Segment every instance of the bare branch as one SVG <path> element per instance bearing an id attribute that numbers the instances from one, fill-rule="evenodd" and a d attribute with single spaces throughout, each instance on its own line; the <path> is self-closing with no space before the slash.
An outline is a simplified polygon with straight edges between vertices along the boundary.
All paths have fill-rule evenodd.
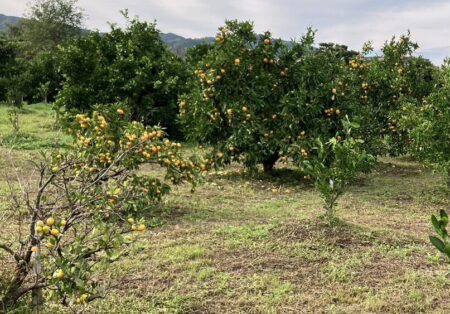
<path id="1" fill-rule="evenodd" d="M 0 249 L 2 249 L 8 253 L 13 256 L 17 263 L 19 263 L 22 259 L 20 255 L 15 252 L 14 251 L 11 247 L 5 244 L 1 243 L 0 244 Z"/>

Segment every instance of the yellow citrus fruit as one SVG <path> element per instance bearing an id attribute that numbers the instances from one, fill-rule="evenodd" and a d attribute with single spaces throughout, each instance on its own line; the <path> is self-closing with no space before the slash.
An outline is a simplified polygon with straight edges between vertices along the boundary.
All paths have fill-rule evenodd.
<path id="1" fill-rule="evenodd" d="M 60 280 L 64 278 L 64 271 L 60 269 L 59 269 L 55 271 L 53 275 L 53 278 L 58 279 Z"/>
<path id="2" fill-rule="evenodd" d="M 137 230 L 140 231 L 144 231 L 146 228 L 147 227 L 143 224 L 139 224 L 141 225 L 138 225 Z"/>
<path id="3" fill-rule="evenodd" d="M 46 222 L 48 226 L 52 226 L 55 222 L 54 218 L 53 217 L 49 217 Z"/>
<path id="4" fill-rule="evenodd" d="M 86 303 L 88 299 L 88 294 L 82 294 L 79 299 L 80 299 L 81 304 L 82 303 Z"/>
<path id="5" fill-rule="evenodd" d="M 51 231 L 51 235 L 55 236 L 56 237 L 60 234 L 59 230 L 55 228 L 56 229 L 52 229 Z"/>

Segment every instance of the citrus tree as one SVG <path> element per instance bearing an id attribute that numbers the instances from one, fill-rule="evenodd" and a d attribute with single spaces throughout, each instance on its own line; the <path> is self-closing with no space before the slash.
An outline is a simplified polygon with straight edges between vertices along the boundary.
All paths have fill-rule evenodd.
<path id="1" fill-rule="evenodd" d="M 450 132 L 448 122 L 450 118 L 450 64 L 448 60 L 443 66 L 439 76 L 439 84 L 438 88 L 422 101 L 419 106 L 414 102 L 404 101 L 403 114 L 400 121 L 402 128 L 409 131 L 411 139 L 410 151 L 412 155 L 429 166 L 434 167 L 444 172 L 450 178 L 450 146 L 449 140 Z M 450 180 L 449 178 L 448 183 L 450 187 Z"/>
<path id="2" fill-rule="evenodd" d="M 82 111 L 92 110 L 93 106 L 98 103 L 106 104 L 115 102 L 119 100 L 125 103 L 134 119 L 141 120 L 150 125 L 160 124 L 165 126 L 172 137 L 177 131 L 175 122 L 178 111 L 177 98 L 179 93 L 184 91 L 188 75 L 183 62 L 171 52 L 162 40 L 155 24 L 127 19 L 127 25 L 124 29 L 112 24 L 110 32 L 105 34 L 93 33 L 71 41 L 60 49 L 58 55 L 60 71 L 64 78 L 61 90 L 56 101 L 57 107 L 63 107 L 67 110 Z"/>
<path id="3" fill-rule="evenodd" d="M 9 86 L 10 77 L 15 74 L 16 70 L 15 62 L 16 56 L 16 47 L 12 41 L 4 35 L 0 33 L 0 101 L 5 101 L 7 98 L 7 94 Z"/>
<path id="4" fill-rule="evenodd" d="M 180 98 L 180 115 L 189 139 L 202 143 L 212 144 L 214 148 L 214 157 L 217 164 L 224 164 L 233 161 L 240 161 L 248 168 L 255 169 L 258 164 L 262 164 L 265 171 L 270 171 L 279 157 L 280 145 L 279 141 L 285 135 L 279 132 L 283 122 L 279 115 L 282 107 L 281 100 L 285 92 L 285 86 L 288 81 L 289 68 L 282 58 L 283 51 L 288 48 L 282 41 L 272 39 L 268 31 L 263 36 L 256 35 L 250 22 L 227 21 L 224 27 L 220 27 L 215 43 L 208 49 L 194 72 L 198 80 L 198 84 L 192 88 L 191 92 Z"/>
<path id="5" fill-rule="evenodd" d="M 293 156 L 294 163 L 298 164 L 308 176 L 314 179 L 315 188 L 321 195 L 323 200 L 327 218 L 332 219 L 335 213 L 334 211 L 337 199 L 345 192 L 349 184 L 353 182 L 361 172 L 369 172 L 375 163 L 375 157 L 367 153 L 363 147 L 363 140 L 354 138 L 351 133 L 352 129 L 358 128 L 358 125 L 349 121 L 347 117 L 341 121 L 344 128 L 333 137 L 329 138 L 320 137 L 316 138 L 314 142 L 309 145 L 310 154 L 303 148 L 292 146 L 298 148 Z"/>
<path id="6" fill-rule="evenodd" d="M 409 139 L 407 133 L 399 128 L 399 116 L 402 110 L 402 104 L 405 99 L 414 99 L 413 91 L 414 85 L 412 80 L 414 67 L 412 55 L 417 46 L 411 39 L 409 33 L 397 39 L 393 37 L 390 41 L 386 41 L 381 51 L 381 56 L 373 56 L 373 49 L 369 43 L 365 45 L 361 54 L 350 60 L 349 64 L 351 85 L 354 86 L 355 98 L 360 100 L 359 117 L 358 123 L 362 126 L 357 132 L 366 140 L 366 148 L 375 155 L 386 154 L 398 155 L 406 152 Z"/>
<path id="7" fill-rule="evenodd" d="M 160 127 L 147 127 L 137 122 L 129 123 L 129 114 L 122 107 L 110 106 L 102 111 L 94 111 L 91 115 L 77 114 L 69 132 L 76 138 L 73 147 L 63 151 L 56 151 L 42 161 L 36 164 L 37 180 L 26 186 L 21 182 L 23 189 L 19 195 L 12 190 L 10 216 L 17 219 L 20 232 L 0 235 L 0 249 L 10 257 L 8 273 L 2 268 L 0 308 L 4 311 L 12 308 L 20 300 L 31 293 L 35 309 L 42 303 L 42 298 L 57 298 L 63 305 L 74 306 L 91 301 L 102 296 L 101 279 L 91 275 L 97 267 L 104 267 L 120 258 L 134 238 L 136 233 L 145 231 L 147 224 L 143 216 L 151 212 L 157 201 L 170 190 L 170 184 L 185 182 L 195 183 L 204 166 L 193 159 L 182 158 L 179 151 L 180 145 L 165 138 L 166 134 Z M 144 164 L 156 164 L 166 169 L 166 181 L 137 172 L 138 168 Z M 11 223 L 5 220 L 2 224 Z"/>

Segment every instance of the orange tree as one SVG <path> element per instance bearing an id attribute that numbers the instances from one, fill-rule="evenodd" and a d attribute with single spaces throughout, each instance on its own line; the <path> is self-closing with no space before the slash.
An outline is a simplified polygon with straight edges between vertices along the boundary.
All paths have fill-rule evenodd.
<path id="1" fill-rule="evenodd" d="M 278 158 L 288 159 L 315 181 L 316 187 L 323 197 L 328 216 L 333 217 L 333 210 L 337 197 L 343 193 L 347 185 L 363 170 L 369 170 L 374 158 L 365 152 L 362 139 L 350 137 L 350 129 L 357 129 L 357 125 L 347 120 L 356 118 L 362 111 L 359 87 L 353 86 L 353 76 L 348 65 L 348 59 L 355 55 L 342 46 L 325 44 L 316 49 L 313 45 L 315 35 L 310 29 L 301 40 L 289 46 L 280 41 L 271 40 L 269 32 L 260 37 L 254 33 L 251 23 L 228 22 L 218 33 L 215 46 L 211 47 L 195 72 L 200 80 L 197 88 L 181 99 L 180 110 L 188 132 L 193 139 L 212 144 L 214 148 L 211 159 L 218 165 L 237 160 L 252 169 L 262 163 L 265 171 L 270 170 Z"/>
<path id="2" fill-rule="evenodd" d="M 198 79 L 198 83 L 189 94 L 182 96 L 179 103 L 181 120 L 184 124 L 188 138 L 203 143 L 213 144 L 214 150 L 214 159 L 218 165 L 235 161 L 241 161 L 247 168 L 254 169 L 259 164 L 263 165 L 265 171 L 270 171 L 279 157 L 280 141 L 285 135 L 280 131 L 283 121 L 279 116 L 282 106 L 281 100 L 284 94 L 289 72 L 288 65 L 282 58 L 283 53 L 287 48 L 285 44 L 279 40 L 273 40 L 268 32 L 261 36 L 256 35 L 250 22 L 227 21 L 225 26 L 219 29 L 215 43 L 205 52 L 205 56 L 198 64 L 195 73 Z"/>
<path id="3" fill-rule="evenodd" d="M 449 124 L 450 116 L 450 60 L 447 60 L 442 67 L 438 74 L 438 84 L 433 92 L 422 100 L 419 107 L 416 102 L 405 101 L 403 105 L 403 113 L 400 120 L 400 126 L 403 130 L 407 130 L 411 139 L 410 151 L 411 155 L 426 165 L 441 171 L 447 178 L 447 188 L 450 188 L 450 144 L 449 140 L 450 134 Z M 447 231 L 448 217 L 446 211 L 441 210 L 438 216 L 432 215 L 431 221 L 437 236 L 430 236 L 430 240 L 437 249 L 448 257 L 450 257 L 450 239 Z"/>
<path id="4" fill-rule="evenodd" d="M 384 73 L 381 61 L 371 61 L 373 71 L 367 72 L 369 62 L 364 55 L 347 50 L 345 46 L 322 44 L 317 48 L 313 46 L 314 34 L 311 30 L 298 42 L 287 44 L 279 40 L 271 40 L 269 31 L 259 37 L 253 30 L 252 23 L 246 22 L 228 21 L 224 27 L 220 28 L 216 38 L 216 43 L 206 51 L 195 72 L 198 78 L 198 84 L 192 88 L 191 92 L 181 97 L 179 102 L 181 118 L 189 138 L 202 143 L 212 144 L 214 150 L 212 158 L 218 165 L 235 161 L 241 162 L 250 169 L 255 169 L 258 164 L 262 164 L 265 171 L 270 171 L 274 164 L 289 146 L 298 139 L 315 138 L 320 135 L 331 139 L 342 128 L 341 119 L 344 115 L 348 115 L 352 121 L 357 119 L 361 126 L 356 135 L 370 138 L 364 145 L 373 149 L 373 142 L 379 143 L 387 110 L 381 115 L 378 111 L 380 103 L 385 108 L 390 108 L 389 102 L 385 104 L 387 96 L 375 94 L 376 99 L 369 103 L 367 78 L 383 82 Z M 390 50 L 386 49 L 387 56 Z"/>
<path id="5" fill-rule="evenodd" d="M 448 177 L 448 184 L 450 187 L 450 144 L 448 140 L 450 133 L 448 123 L 450 116 L 450 63 L 448 60 L 443 66 L 440 72 L 439 79 L 439 84 L 433 93 L 424 99 L 420 106 L 415 103 L 404 101 L 403 114 L 400 121 L 402 129 L 409 131 L 412 142 L 410 146 L 410 151 L 413 156 L 427 165 L 438 169 L 445 173 Z"/>
<path id="6" fill-rule="evenodd" d="M 170 52 L 166 44 L 161 40 L 160 33 L 155 24 L 128 18 L 125 12 L 127 24 L 125 28 L 121 28 L 113 24 L 109 33 L 103 34 L 94 32 L 82 37 L 70 41 L 60 48 L 57 54 L 57 62 L 60 72 L 63 76 L 62 87 L 58 95 L 56 102 L 57 107 L 78 112 L 90 112 L 95 104 L 106 104 L 118 101 L 125 103 L 129 109 L 133 119 L 144 121 L 147 125 L 155 125 L 159 123 L 167 128 L 167 132 L 171 137 L 180 135 L 176 123 L 178 94 L 184 92 L 189 75 L 182 60 Z"/>
<path id="7" fill-rule="evenodd" d="M 75 138 L 74 146 L 64 151 L 55 151 L 40 163 L 36 163 L 38 179 L 20 191 L 23 198 L 13 193 L 10 215 L 18 220 L 20 233 L 0 235 L 0 249 L 10 256 L 11 271 L 2 278 L 0 312 L 13 308 L 20 300 L 31 293 L 35 309 L 42 303 L 42 298 L 58 298 L 63 305 L 74 306 L 91 301 L 101 296 L 100 280 L 91 275 L 98 266 L 104 267 L 120 258 L 134 238 L 136 232 L 145 232 L 146 224 L 143 215 L 151 212 L 157 201 L 170 190 L 170 182 L 176 184 L 185 181 L 195 184 L 197 178 L 204 166 L 193 159 L 184 159 L 179 152 L 180 145 L 165 138 L 165 132 L 159 127 L 145 127 L 139 122 L 129 123 L 128 114 L 121 107 L 110 106 L 102 112 L 94 111 L 91 116 L 78 114 L 70 129 Z M 136 172 L 141 165 L 149 163 L 161 166 L 166 170 L 166 181 Z M 12 223 L 8 220 L 1 223 Z"/>
<path id="8" fill-rule="evenodd" d="M 405 153 L 409 140 L 407 134 L 398 127 L 398 117 L 402 110 L 402 104 L 405 99 L 413 99 L 418 94 L 413 92 L 415 88 L 414 79 L 415 64 L 412 54 L 417 47 L 408 34 L 397 39 L 393 38 L 384 44 L 381 56 L 371 56 L 373 49 L 368 43 L 364 46 L 363 53 L 351 59 L 348 65 L 349 70 L 348 83 L 353 86 L 352 90 L 354 99 L 360 102 L 359 108 L 355 108 L 358 112 L 358 121 L 361 126 L 358 132 L 366 141 L 365 147 L 374 155 L 385 154 L 397 155 Z"/>

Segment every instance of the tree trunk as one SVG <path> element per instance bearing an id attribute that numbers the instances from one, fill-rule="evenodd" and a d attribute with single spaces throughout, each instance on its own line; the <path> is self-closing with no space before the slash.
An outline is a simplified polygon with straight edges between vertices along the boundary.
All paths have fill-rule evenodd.
<path id="1" fill-rule="evenodd" d="M 274 166 L 276 162 L 279 158 L 279 154 L 277 153 L 267 157 L 263 162 L 263 169 L 264 173 L 268 173 L 272 172 Z"/>
<path id="2" fill-rule="evenodd" d="M 43 302 L 42 293 L 42 289 L 41 287 L 37 287 L 32 289 L 32 302 L 33 314 L 39 314 L 41 313 L 40 309 Z M 37 283 L 40 281 L 42 275 L 42 271 L 39 251 L 33 253 L 33 271 L 35 275 L 35 279 Z"/>
<path id="3" fill-rule="evenodd" d="M 28 272 L 26 265 L 18 265 L 16 271 L 14 278 L 11 281 L 3 297 L 0 301 L 0 313 L 7 313 L 8 309 L 15 304 L 22 295 L 21 288 L 27 276 Z"/>

